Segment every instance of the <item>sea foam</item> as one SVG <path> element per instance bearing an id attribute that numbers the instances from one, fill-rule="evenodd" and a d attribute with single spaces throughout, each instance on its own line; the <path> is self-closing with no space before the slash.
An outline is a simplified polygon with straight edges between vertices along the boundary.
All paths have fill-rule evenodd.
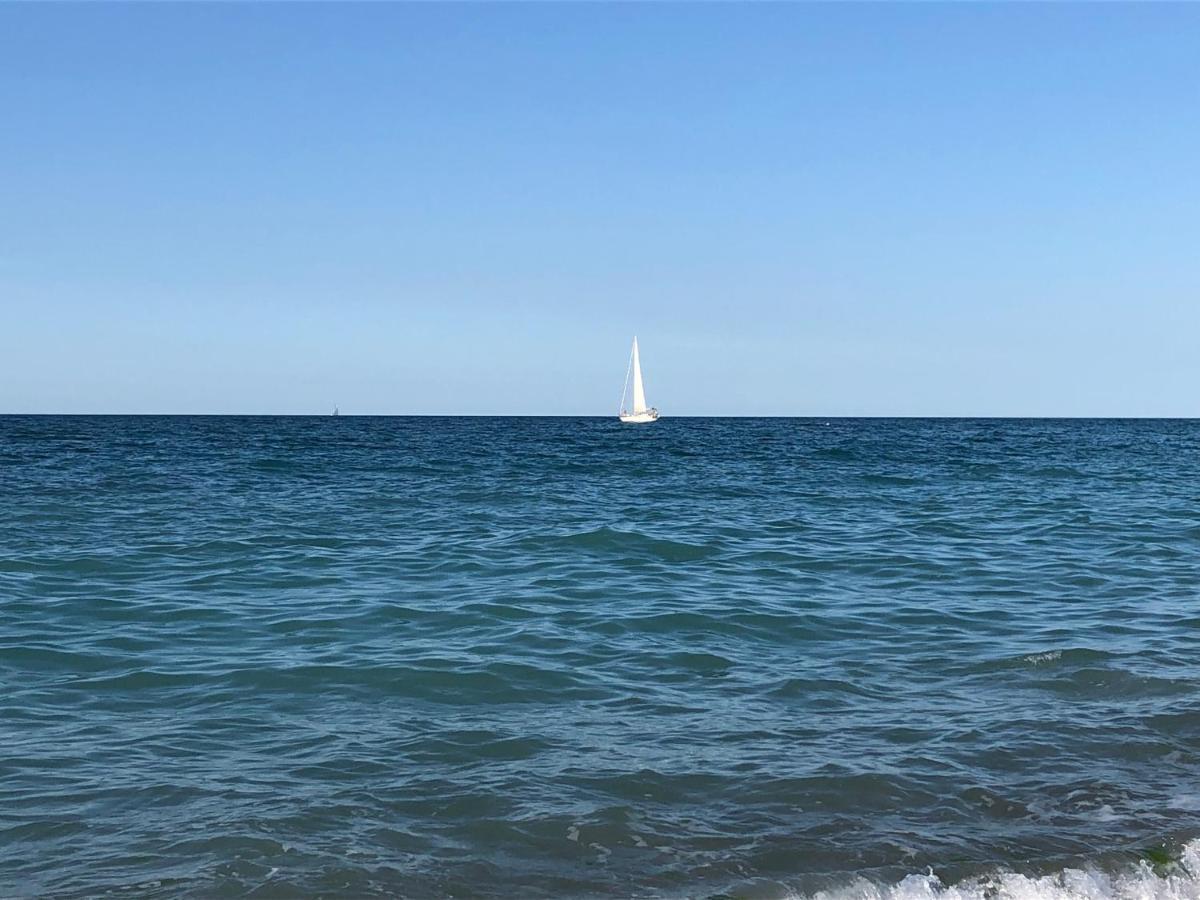
<path id="1" fill-rule="evenodd" d="M 951 884 L 944 883 L 933 871 L 926 874 L 912 874 L 893 884 L 879 884 L 860 878 L 842 888 L 817 892 L 811 900 L 924 900 L 931 897 L 940 900 L 1197 900 L 1200 896 L 1200 838 L 1183 845 L 1176 861 L 1159 867 L 1143 861 L 1123 871 L 1104 871 L 1093 867 L 1064 869 L 1057 873 L 1035 876 L 1008 871 L 1000 871 L 970 878 Z"/>

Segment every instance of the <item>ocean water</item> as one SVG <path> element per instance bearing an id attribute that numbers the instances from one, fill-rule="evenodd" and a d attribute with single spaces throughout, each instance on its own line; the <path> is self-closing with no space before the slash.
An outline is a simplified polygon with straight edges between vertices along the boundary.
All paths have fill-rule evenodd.
<path id="1" fill-rule="evenodd" d="M 94 417 L 0 417 L 0 896 L 887 898 L 1200 897 L 1200 421 L 671 419 L 633 428 L 610 419 Z"/>

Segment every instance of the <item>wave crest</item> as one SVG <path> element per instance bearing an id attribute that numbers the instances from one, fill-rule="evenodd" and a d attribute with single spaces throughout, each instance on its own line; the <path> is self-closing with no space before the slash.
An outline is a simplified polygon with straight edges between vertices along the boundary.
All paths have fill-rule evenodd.
<path id="1" fill-rule="evenodd" d="M 951 884 L 944 883 L 932 870 L 926 874 L 912 874 L 893 884 L 879 884 L 860 878 L 845 887 L 819 891 L 812 895 L 812 900 L 993 900 L 1197 900 L 1200 896 L 1200 838 L 1184 844 L 1177 856 L 1158 851 L 1147 854 L 1149 858 L 1121 871 L 1107 872 L 1095 867 L 1067 868 L 1055 873 L 1034 876 L 1005 870 L 976 876 Z"/>

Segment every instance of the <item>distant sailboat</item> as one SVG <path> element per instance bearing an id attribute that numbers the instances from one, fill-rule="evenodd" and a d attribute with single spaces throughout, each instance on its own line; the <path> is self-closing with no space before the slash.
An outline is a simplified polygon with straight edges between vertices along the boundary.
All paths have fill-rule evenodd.
<path id="1" fill-rule="evenodd" d="M 647 406 L 640 363 L 637 337 L 633 339 L 631 358 L 621 399 L 621 410 L 619 414 L 620 421 L 624 423 L 648 423 L 656 421 L 659 417 L 659 412 L 655 409 Z M 628 388 L 630 371 L 632 375 L 633 383 L 632 410 L 624 407 L 626 389 Z"/>
<path id="2" fill-rule="evenodd" d="M 334 416 L 339 416 L 339 411 L 337 406 L 335 404 L 335 407 L 332 414 Z"/>

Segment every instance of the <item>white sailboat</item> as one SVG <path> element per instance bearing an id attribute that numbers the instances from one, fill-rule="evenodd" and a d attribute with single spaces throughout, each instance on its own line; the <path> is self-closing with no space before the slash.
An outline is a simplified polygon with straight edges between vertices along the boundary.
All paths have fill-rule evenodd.
<path id="1" fill-rule="evenodd" d="M 630 362 L 621 399 L 620 421 L 624 423 L 648 423 L 656 421 L 659 417 L 657 409 L 647 406 L 640 363 L 637 339 L 635 335 L 633 341 Z M 624 407 L 626 391 L 628 387 L 630 372 L 633 378 L 632 409 L 628 409 Z"/>

